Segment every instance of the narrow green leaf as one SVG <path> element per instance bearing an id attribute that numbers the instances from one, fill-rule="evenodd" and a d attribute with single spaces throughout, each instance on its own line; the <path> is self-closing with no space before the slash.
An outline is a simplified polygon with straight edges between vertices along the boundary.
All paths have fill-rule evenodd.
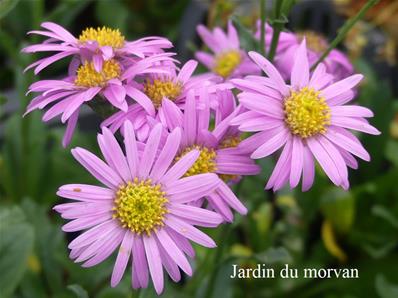
<path id="1" fill-rule="evenodd" d="M 1 237 L 0 246 L 0 273 L 1 271 L 0 287 L 2 295 L 6 297 L 12 294 L 20 281 L 27 267 L 27 261 L 33 247 L 34 235 L 33 228 L 24 220 L 24 216 L 21 210 L 17 207 L 13 207 L 0 210 L 0 233 Z"/>
<path id="2" fill-rule="evenodd" d="M 281 263 L 287 263 L 291 262 L 292 258 L 289 252 L 283 247 L 270 247 L 265 251 L 261 253 L 255 255 L 255 258 L 261 262 L 268 264 Z"/>
<path id="3" fill-rule="evenodd" d="M 81 298 L 89 298 L 87 291 L 83 289 L 80 285 L 76 284 L 72 284 L 72 285 L 67 286 L 68 289 L 73 292 L 76 296 L 76 297 Z"/>
<path id="4" fill-rule="evenodd" d="M 18 4 L 19 0 L 0 0 L 0 19 L 4 17 Z"/>

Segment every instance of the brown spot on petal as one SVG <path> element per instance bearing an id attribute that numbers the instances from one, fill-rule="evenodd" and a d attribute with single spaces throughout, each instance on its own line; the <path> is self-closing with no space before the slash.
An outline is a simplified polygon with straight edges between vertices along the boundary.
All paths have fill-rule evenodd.
<path id="1" fill-rule="evenodd" d="M 76 192 L 81 192 L 81 188 L 74 188 L 73 191 Z"/>

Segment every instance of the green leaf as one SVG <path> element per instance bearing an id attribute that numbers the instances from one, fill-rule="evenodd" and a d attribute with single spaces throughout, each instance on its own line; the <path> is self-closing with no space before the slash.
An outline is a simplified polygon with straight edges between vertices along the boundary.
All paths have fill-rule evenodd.
<path id="1" fill-rule="evenodd" d="M 95 11 L 97 19 L 99 20 L 101 24 L 105 25 L 115 29 L 119 29 L 122 33 L 126 31 L 127 20 L 129 13 L 128 9 L 122 1 L 97 1 L 96 4 L 96 11 Z"/>
<path id="2" fill-rule="evenodd" d="M 372 210 L 372 214 L 381 218 L 385 220 L 393 226 L 393 227 L 398 229 L 398 220 L 389 210 L 384 207 L 380 205 L 375 205 L 377 206 L 373 206 Z"/>
<path id="3" fill-rule="evenodd" d="M 375 284 L 376 290 L 378 294 L 381 298 L 394 298 L 398 297 L 398 285 L 390 283 L 385 277 L 384 275 L 380 274 L 379 273 L 376 277 Z"/>
<path id="4" fill-rule="evenodd" d="M 34 238 L 34 233 L 32 227 L 25 221 L 23 213 L 18 207 L 13 207 L 11 208 L 5 208 L 0 211 L 0 233 L 1 237 L 0 246 L 0 270 L 1 274 L 0 285 L 2 296 L 7 296 L 13 293 L 14 290 L 20 281 L 27 267 L 27 260 L 32 250 Z"/>
<path id="5" fill-rule="evenodd" d="M 35 244 L 35 253 L 38 257 L 41 269 L 49 287 L 53 293 L 57 293 L 64 288 L 63 282 L 63 271 L 60 263 L 56 258 L 61 255 L 65 258 L 67 258 L 66 246 L 61 229 L 58 225 L 54 225 L 49 219 L 47 213 L 48 211 L 46 207 L 42 205 L 38 205 L 36 202 L 26 198 L 21 205 L 26 215 L 27 219 L 35 230 L 36 239 Z"/>
<path id="6" fill-rule="evenodd" d="M 239 37 L 240 39 L 240 43 L 241 47 L 245 49 L 246 51 L 250 51 L 259 49 L 259 41 L 254 38 L 254 34 L 245 27 L 236 16 L 232 16 L 231 19 L 238 32 Z"/>
<path id="7" fill-rule="evenodd" d="M 338 188 L 332 188 L 323 195 L 321 199 L 321 209 L 324 215 L 331 223 L 336 230 L 341 233 L 346 233 L 350 230 L 354 220 L 355 212 L 355 202 L 354 198 L 350 192 L 345 191 Z"/>
<path id="8" fill-rule="evenodd" d="M 19 0 L 0 0 L 0 19 L 4 17 L 18 4 Z"/>
<path id="9" fill-rule="evenodd" d="M 291 262 L 292 258 L 289 252 L 283 247 L 270 247 L 265 251 L 261 253 L 255 255 L 255 258 L 260 261 L 267 264 L 280 263 L 287 263 Z"/>
<path id="10" fill-rule="evenodd" d="M 84 290 L 80 285 L 76 284 L 72 284 L 72 285 L 67 286 L 68 289 L 73 292 L 76 296 L 76 297 L 81 298 L 89 298 L 87 291 Z"/>
<path id="11" fill-rule="evenodd" d="M 398 167 L 398 156 L 397 151 L 398 153 L 398 142 L 394 140 L 389 140 L 386 145 L 385 154 L 386 158 L 391 161 L 394 165 Z"/>

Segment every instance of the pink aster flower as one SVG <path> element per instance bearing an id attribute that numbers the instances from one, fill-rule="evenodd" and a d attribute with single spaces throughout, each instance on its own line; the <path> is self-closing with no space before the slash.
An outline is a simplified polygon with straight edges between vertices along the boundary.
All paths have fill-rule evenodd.
<path id="1" fill-rule="evenodd" d="M 305 37 L 307 45 L 307 56 L 310 65 L 313 65 L 320 57 L 329 45 L 327 39 L 320 34 L 309 30 L 301 31 L 295 33 L 291 32 L 281 32 L 279 37 L 278 44 L 274 61 L 275 65 L 285 80 L 289 78 L 292 70 L 292 66 L 295 58 L 294 55 L 299 47 L 302 40 Z M 324 60 L 326 71 L 334 76 L 337 81 L 353 74 L 353 67 L 348 58 L 344 53 L 337 49 L 333 49 Z M 270 25 L 266 24 L 265 37 L 268 50 L 271 44 L 273 33 L 273 29 Z M 255 35 L 258 40 L 260 37 L 260 22 L 258 22 L 258 29 Z"/>
<path id="2" fill-rule="evenodd" d="M 113 59 L 140 58 L 144 58 L 164 51 L 162 49 L 171 48 L 172 44 L 169 40 L 159 37 L 148 37 L 133 41 L 126 41 L 124 37 L 119 30 L 112 29 L 105 27 L 95 29 L 90 27 L 82 31 L 79 38 L 74 37 L 71 33 L 58 24 L 50 22 L 45 22 L 40 25 L 46 30 L 36 30 L 28 32 L 28 34 L 36 34 L 48 37 L 44 42 L 26 47 L 22 51 L 27 53 L 46 52 L 57 52 L 56 54 L 39 60 L 28 66 L 26 70 L 35 67 L 35 75 L 49 65 L 59 60 L 69 56 L 75 56 L 73 62 L 78 65 L 87 61 L 92 61 L 96 71 L 100 72 L 105 61 Z"/>
<path id="3" fill-rule="evenodd" d="M 97 137 L 105 162 L 90 152 L 82 148 L 73 149 L 72 153 L 76 160 L 105 186 L 78 184 L 62 185 L 57 192 L 59 196 L 73 201 L 53 207 L 62 217 L 71 221 L 62 227 L 65 232 L 85 231 L 68 245 L 71 250 L 70 257 L 77 262 L 84 262 L 82 267 L 89 267 L 99 264 L 117 250 L 117 256 L 111 279 L 111 287 L 116 286 L 120 281 L 130 260 L 132 268 L 132 288 L 147 288 L 150 273 L 157 294 L 161 294 L 164 284 L 163 267 L 174 281 L 179 281 L 181 277 L 179 268 L 189 276 L 193 272 L 186 256 L 194 257 L 194 251 L 189 240 L 206 247 L 216 247 L 215 241 L 193 226 L 215 227 L 221 223 L 222 219 L 217 213 L 187 204 L 203 197 L 215 190 L 220 183 L 216 175 L 210 173 L 183 177 L 199 157 L 199 151 L 193 150 L 173 164 L 181 139 L 181 131 L 178 127 L 168 136 L 164 145 L 159 146 L 162 129 L 160 124 L 154 127 L 142 152 L 138 153 L 136 137 L 130 123 L 126 122 L 124 129 L 124 145 L 126 153 L 123 152 L 112 133 L 106 127 Z"/>
<path id="4" fill-rule="evenodd" d="M 118 130 L 126 120 L 131 121 L 136 132 L 137 136 L 140 141 L 145 141 L 148 136 L 151 126 L 147 119 L 150 118 L 165 125 L 168 115 L 165 114 L 164 105 L 169 105 L 170 102 L 174 102 L 179 111 L 184 106 L 186 97 L 189 90 L 197 90 L 205 86 L 209 86 L 209 92 L 214 93 L 220 89 L 232 88 L 232 85 L 226 83 L 220 84 L 216 84 L 218 77 L 212 74 L 205 74 L 197 76 L 192 76 L 197 66 L 196 60 L 190 60 L 183 65 L 179 72 L 173 64 L 168 67 L 169 72 L 166 74 L 150 74 L 144 77 L 143 84 L 133 83 L 135 87 L 127 87 L 127 94 L 134 98 L 136 102 L 128 107 L 128 111 L 120 111 L 111 116 L 102 123 L 102 126 L 108 126 L 114 133 Z M 211 103 L 213 109 L 219 107 L 215 96 Z"/>
<path id="5" fill-rule="evenodd" d="M 238 154 L 235 149 L 241 140 L 239 131 L 229 125 L 230 120 L 239 113 L 239 109 L 235 109 L 231 114 L 223 119 L 221 115 L 215 119 L 215 126 L 213 130 L 210 130 L 209 126 L 211 119 L 209 103 L 209 95 L 206 88 L 201 88 L 200 101 L 205 105 L 198 110 L 197 104 L 198 104 L 193 91 L 189 91 L 187 97 L 183 114 L 182 115 L 172 102 L 165 106 L 165 110 L 167 127 L 171 130 L 181 126 L 182 130 L 182 139 L 178 150 L 177 161 L 182 158 L 192 150 L 199 150 L 200 154 L 198 159 L 186 173 L 187 177 L 203 173 L 214 173 L 218 175 L 221 182 L 214 191 L 206 195 L 209 206 L 220 214 L 227 221 L 231 222 L 233 219 L 231 208 L 242 214 L 247 214 L 247 209 L 239 200 L 228 185 L 239 181 L 241 176 L 258 174 L 260 169 L 250 158 L 250 154 Z M 223 93 L 227 96 L 232 96 L 231 92 Z"/>
<path id="6" fill-rule="evenodd" d="M 61 119 L 62 123 L 68 123 L 65 135 L 63 141 L 65 147 L 70 141 L 78 119 L 79 110 L 82 105 L 93 100 L 96 96 L 101 101 L 106 101 L 116 108 L 125 111 L 128 109 L 127 99 L 126 95 L 135 98 L 136 94 L 133 87 L 127 84 L 127 80 L 131 80 L 135 76 L 143 73 L 154 72 L 165 72 L 165 70 L 153 65 L 157 62 L 171 59 L 169 53 L 162 53 L 144 59 L 134 64 L 127 69 L 115 59 L 105 61 L 100 72 L 96 71 L 93 62 L 87 61 L 77 69 L 76 73 L 72 74 L 61 80 L 43 80 L 33 83 L 29 88 L 29 92 L 41 93 L 31 101 L 27 108 L 26 114 L 36 109 L 43 109 L 49 105 L 53 105 L 43 116 L 43 121 L 47 121 L 62 114 Z"/>
<path id="7" fill-rule="evenodd" d="M 196 59 L 206 66 L 209 70 L 225 79 L 236 77 L 241 77 L 248 74 L 259 74 L 260 70 L 248 57 L 245 51 L 241 49 L 238 35 L 234 26 L 229 21 L 228 26 L 228 33 L 226 34 L 221 28 L 217 27 L 211 33 L 205 26 L 201 25 L 197 26 L 197 31 L 203 41 L 213 52 L 213 55 L 202 51 L 195 52 Z"/>
<path id="8" fill-rule="evenodd" d="M 286 85 L 280 73 L 269 61 L 256 52 L 250 52 L 249 55 L 269 77 L 249 76 L 243 80 L 237 79 L 231 82 L 244 91 L 238 95 L 240 103 L 248 110 L 235 118 L 231 123 L 239 126 L 239 130 L 257 133 L 241 142 L 238 149 L 242 152 L 253 152 L 251 157 L 255 159 L 264 158 L 282 148 L 282 152 L 265 189 L 272 188 L 276 191 L 289 181 L 292 188 L 297 186 L 302 177 L 302 191 L 308 190 L 313 185 L 316 159 L 332 183 L 345 189 L 349 187 L 347 166 L 357 168 L 357 163 L 353 155 L 369 162 L 370 157 L 357 138 L 349 129 L 376 135 L 381 134 L 378 130 L 369 124 L 365 118 L 373 116 L 372 110 L 356 105 L 344 105 L 352 100 L 355 94 L 352 88 L 357 85 L 364 76 L 356 74 L 339 81 L 332 83 L 332 77 L 325 72 L 326 68 L 324 64 L 319 64 L 312 74 L 310 73 L 305 38 L 297 51 L 290 79 L 292 85 Z"/>

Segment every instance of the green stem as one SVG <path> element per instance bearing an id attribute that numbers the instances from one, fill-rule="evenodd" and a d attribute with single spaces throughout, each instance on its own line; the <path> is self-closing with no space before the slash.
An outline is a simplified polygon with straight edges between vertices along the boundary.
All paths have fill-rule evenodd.
<path id="1" fill-rule="evenodd" d="M 275 4 L 274 5 L 274 9 L 273 30 L 273 34 L 271 42 L 270 50 L 268 55 L 268 59 L 272 62 L 274 58 L 276 51 L 277 46 L 279 39 L 280 33 L 284 27 L 284 23 L 285 22 L 281 21 L 283 0 L 277 0 Z"/>
<path id="2" fill-rule="evenodd" d="M 232 227 L 230 223 L 225 223 L 227 224 L 224 224 L 221 230 L 221 239 L 219 239 L 219 244 L 215 253 L 213 263 L 213 268 L 214 268 L 209 276 L 206 292 L 204 297 L 212 297 L 212 295 L 214 291 L 214 287 L 217 273 L 219 268 L 218 268 L 222 261 L 222 257 L 225 245 L 228 240 Z"/>
<path id="3" fill-rule="evenodd" d="M 94 98 L 94 100 L 87 102 L 87 105 L 97 114 L 102 118 L 105 119 L 109 117 L 114 114 L 117 110 L 101 97 L 99 96 L 98 96 Z"/>
<path id="4" fill-rule="evenodd" d="M 266 5 L 265 0 L 260 0 L 260 16 L 261 20 L 260 35 L 260 53 L 265 56 L 266 54 L 266 42 L 265 37 L 266 31 L 265 33 L 266 14 Z"/>
<path id="5" fill-rule="evenodd" d="M 362 19 L 366 12 L 378 2 L 380 0 L 368 0 L 368 1 L 360 10 L 355 16 L 346 21 L 344 25 L 339 29 L 338 34 L 335 39 L 331 42 L 329 46 L 326 50 L 316 62 L 316 63 L 312 65 L 311 70 L 315 69 L 316 66 L 323 61 L 334 48 L 344 39 L 346 35 L 349 31 L 355 24 L 357 22 L 361 19 Z"/>

